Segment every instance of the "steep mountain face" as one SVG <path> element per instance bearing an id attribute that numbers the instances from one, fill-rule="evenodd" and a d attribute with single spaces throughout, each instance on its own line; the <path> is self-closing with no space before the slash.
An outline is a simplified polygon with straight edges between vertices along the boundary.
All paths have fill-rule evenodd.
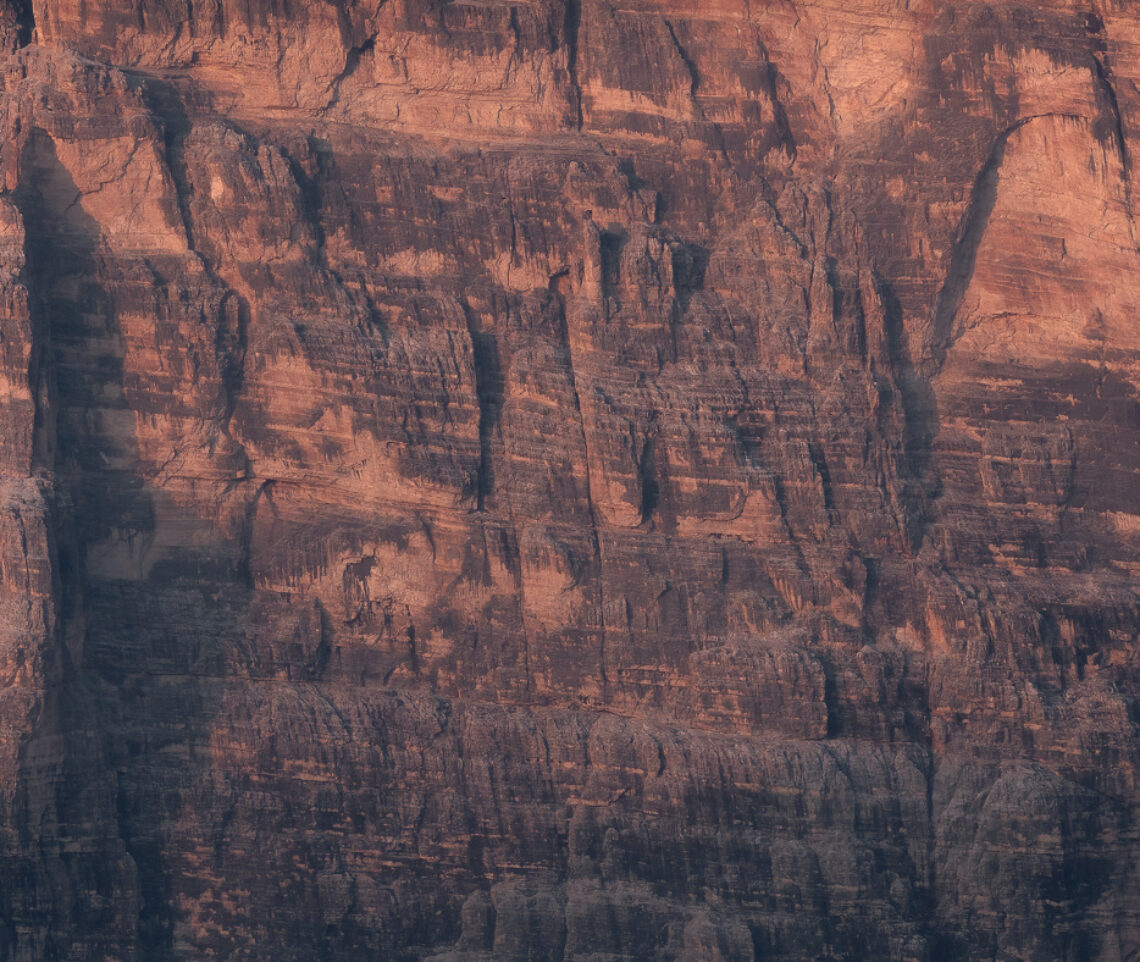
<path id="1" fill-rule="evenodd" d="M 1140 267 L 1133 182 L 1140 127 L 1140 13 L 1125 0 L 957 3 L 934 0 L 627 0 L 4 0 L 0 26 L 0 753 L 0 959 L 493 961 L 1118 960 L 1140 958 Z"/>

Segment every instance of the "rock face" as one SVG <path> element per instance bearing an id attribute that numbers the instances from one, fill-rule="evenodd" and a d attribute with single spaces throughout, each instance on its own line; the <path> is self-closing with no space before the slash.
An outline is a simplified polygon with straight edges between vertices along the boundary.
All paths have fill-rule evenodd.
<path id="1" fill-rule="evenodd" d="M 1140 956 L 1140 264 L 1133 183 L 1140 140 L 1140 13 L 1125 0 L 957 3 L 934 0 L 628 0 L 4 0 L 0 24 L 0 520 L 0 960 L 431 960 L 443 962 L 1133 959 Z"/>

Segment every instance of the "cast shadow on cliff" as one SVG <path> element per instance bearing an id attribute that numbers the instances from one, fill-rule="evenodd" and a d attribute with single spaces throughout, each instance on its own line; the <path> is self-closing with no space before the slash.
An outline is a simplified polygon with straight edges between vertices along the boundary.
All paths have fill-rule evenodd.
<path id="1" fill-rule="evenodd" d="M 621 267 L 622 253 L 629 241 L 629 234 L 621 227 L 612 227 L 600 233 L 601 287 L 604 302 L 608 307 L 611 300 L 617 297 L 621 280 Z"/>
<path id="2" fill-rule="evenodd" d="M 476 395 L 479 409 L 478 431 L 480 456 L 476 476 L 463 493 L 466 498 L 474 496 L 477 511 L 482 512 L 495 487 L 495 477 L 493 449 L 506 396 L 506 386 L 498 336 L 493 332 L 485 329 L 479 316 L 464 299 L 462 303 L 472 347 Z"/>
<path id="3" fill-rule="evenodd" d="M 81 192 L 59 157 L 51 134 L 38 127 L 29 131 L 20 153 L 20 182 L 13 195 L 26 227 L 26 265 L 23 279 L 28 290 L 33 342 L 29 379 L 37 397 L 34 468 L 55 477 L 52 525 L 58 622 L 56 642 L 60 663 L 59 686 L 45 693 L 47 708 L 40 720 L 40 732 L 58 739 L 60 759 L 46 805 L 56 824 L 46 833 L 41 819 L 41 867 L 46 890 L 34 896 L 77 919 L 73 924 L 55 926 L 50 938 L 60 941 L 59 958 L 71 953 L 64 942 L 78 938 L 113 955 L 132 950 L 137 920 L 122 913 L 139 898 L 139 879 L 127 839 L 119 837 L 114 768 L 100 715 L 101 685 L 88 674 L 91 651 L 86 647 L 90 591 L 85 548 L 110 530 L 102 519 L 114 517 L 137 537 L 153 525 L 150 503 L 137 479 L 112 465 L 138 458 L 135 436 L 119 436 L 113 444 L 98 435 L 107 408 L 118 409 L 123 405 L 124 375 L 115 347 L 119 337 L 110 296 L 98 283 L 100 226 L 80 205 Z M 99 878 L 99 904 L 85 904 L 83 879 Z M 52 853 L 51 831 L 69 842 Z M 87 901 L 97 897 L 87 884 Z M 110 403 L 103 391 L 116 395 Z M 20 779 L 36 777 L 21 771 Z"/>
<path id="4" fill-rule="evenodd" d="M 963 215 L 951 254 L 951 263 L 935 305 L 931 338 L 931 360 L 935 372 L 940 369 L 954 338 L 954 325 L 966 293 L 973 278 L 977 255 L 996 204 L 999 176 L 1009 139 L 1013 134 L 1033 118 L 1025 118 L 1001 132 L 994 140 L 986 160 L 976 177 L 967 208 Z"/>
<path id="5" fill-rule="evenodd" d="M 903 418 L 902 457 L 899 467 L 899 494 L 905 513 L 906 537 L 910 547 L 915 550 L 921 543 L 931 520 L 931 508 L 940 491 L 940 480 L 932 471 L 933 442 L 940 429 L 937 399 L 931 383 L 916 366 L 912 359 L 900 301 L 891 284 L 876 272 L 874 282 L 882 306 L 888 359 Z"/>
<path id="6" fill-rule="evenodd" d="M 704 290 L 707 270 L 711 255 L 710 249 L 702 245 L 689 243 L 681 243 L 674 249 L 672 262 L 675 291 L 681 314 L 687 313 L 692 300 L 696 293 Z"/>
<path id="7" fill-rule="evenodd" d="M 119 316 L 123 310 L 159 311 L 151 320 L 160 339 L 169 282 L 155 265 L 118 254 L 105 245 L 100 224 L 84 211 L 82 192 L 60 158 L 49 132 L 32 130 L 21 154 L 21 186 L 15 193 L 27 230 L 27 276 L 36 348 L 33 375 L 49 385 L 47 412 L 41 412 L 37 464 L 55 477 L 60 509 L 55 520 L 62 630 L 77 657 L 65 667 L 59 723 L 66 749 L 55 794 L 61 836 L 86 839 L 92 820 L 106 822 L 98 833 L 118 846 L 85 871 L 104 880 L 113 894 L 98 911 L 84 906 L 84 922 L 60 930 L 97 940 L 105 929 L 108 957 L 129 956 L 161 960 L 174 958 L 173 872 L 165 839 L 176 817 L 167 807 L 182 785 L 196 783 L 209 766 L 192 747 L 218 710 L 219 686 L 210 681 L 222 672 L 221 642 L 227 622 L 240 621 L 250 593 L 234 564 L 181 549 L 157 558 L 157 499 L 163 496 L 141 451 L 136 426 L 151 397 L 125 366 L 126 346 Z M 229 406 L 240 383 L 222 362 L 218 372 Z M 155 677 L 180 675 L 178 686 L 154 684 Z M 171 748 L 191 759 L 171 763 Z"/>

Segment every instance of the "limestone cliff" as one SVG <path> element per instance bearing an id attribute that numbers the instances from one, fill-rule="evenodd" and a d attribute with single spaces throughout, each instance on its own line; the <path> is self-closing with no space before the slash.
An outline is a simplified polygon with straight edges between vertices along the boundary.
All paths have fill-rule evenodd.
<path id="1" fill-rule="evenodd" d="M 1124 0 L 713 0 L 0 0 L 0 854 L 0 959 L 686 962 L 784 960 L 1119 960 L 1140 958 L 1140 266 L 1133 181 L 1140 142 L 1140 11 Z"/>

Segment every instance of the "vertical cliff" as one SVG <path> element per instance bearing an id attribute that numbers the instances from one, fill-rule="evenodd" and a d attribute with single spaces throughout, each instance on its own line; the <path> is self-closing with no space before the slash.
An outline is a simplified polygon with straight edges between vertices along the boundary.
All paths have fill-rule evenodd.
<path id="1" fill-rule="evenodd" d="M 1124 2 L 944 3 L 939 0 L 727 0 L 697 5 L 658 0 L 3 0 L 0 22 L 0 553 L 0 959 L 494 960 L 1123 960 L 1140 955 L 1140 741 L 1140 266 L 1132 182 L 1140 119 L 1140 15 Z"/>

